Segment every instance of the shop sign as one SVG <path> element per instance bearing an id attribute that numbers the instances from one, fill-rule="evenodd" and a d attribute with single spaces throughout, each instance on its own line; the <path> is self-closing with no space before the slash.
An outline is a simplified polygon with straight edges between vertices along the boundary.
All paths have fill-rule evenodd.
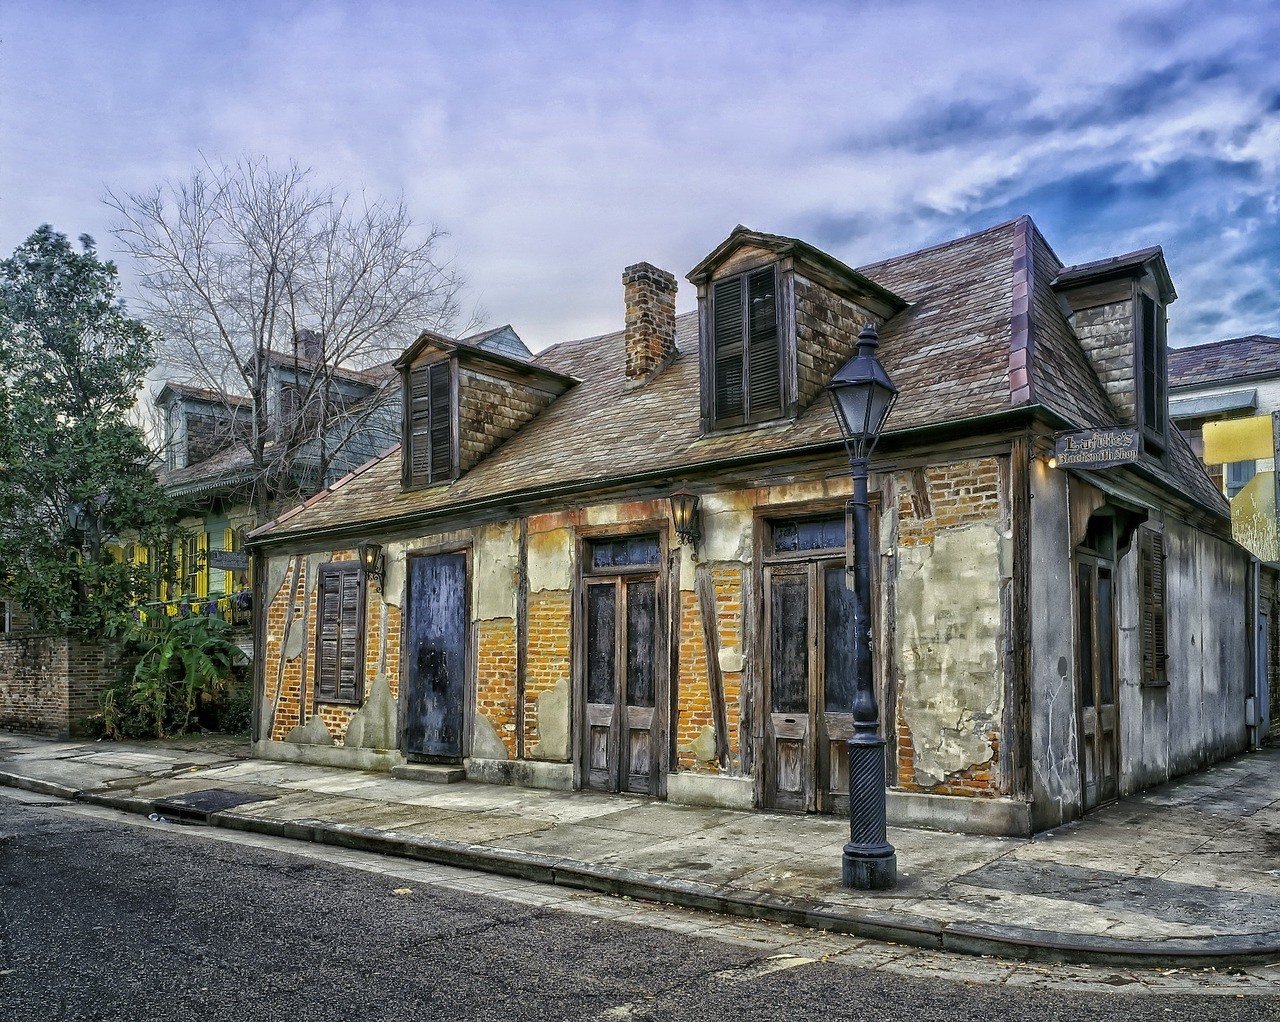
<path id="1" fill-rule="evenodd" d="M 1134 463 L 1140 459 L 1141 446 L 1138 428 L 1132 427 L 1110 427 L 1100 429 L 1084 430 L 1061 434 L 1057 437 L 1054 450 L 1054 459 L 1058 468 L 1099 469 Z"/>
<path id="2" fill-rule="evenodd" d="M 211 550 L 208 554 L 208 566 L 214 570 L 237 571 L 243 571 L 248 569 L 248 553 L 243 551 Z"/>

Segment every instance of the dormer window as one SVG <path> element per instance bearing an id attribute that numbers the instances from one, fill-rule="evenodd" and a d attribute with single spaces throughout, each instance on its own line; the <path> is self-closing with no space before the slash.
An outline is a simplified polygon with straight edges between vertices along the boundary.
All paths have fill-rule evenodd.
<path id="1" fill-rule="evenodd" d="M 907 306 L 905 301 L 845 264 L 797 239 L 765 234 L 740 226 L 689 273 L 688 278 L 699 290 L 700 422 L 703 432 L 796 418 L 823 394 L 833 374 L 853 355 L 860 330 L 868 322 L 882 324 Z"/>
<path id="2" fill-rule="evenodd" d="M 454 382 L 453 359 L 446 359 L 411 368 L 407 374 L 407 385 L 403 456 L 404 483 L 407 487 L 424 486 L 449 481 L 457 477 L 457 448 L 455 442 Z"/>
<path id="3" fill-rule="evenodd" d="M 717 428 L 764 421 L 781 417 L 783 413 L 783 389 L 777 270 L 772 266 L 717 281 L 712 286 L 711 318 L 713 335 L 711 364 L 714 424 Z"/>

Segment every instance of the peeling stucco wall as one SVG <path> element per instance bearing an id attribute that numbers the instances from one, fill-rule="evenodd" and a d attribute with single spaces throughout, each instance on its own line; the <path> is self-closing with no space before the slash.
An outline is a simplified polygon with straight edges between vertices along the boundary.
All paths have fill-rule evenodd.
<path id="1" fill-rule="evenodd" d="M 912 738 L 915 781 L 924 788 L 944 783 L 950 776 L 992 760 L 1002 721 L 1003 703 L 1001 578 L 1006 572 L 1006 543 L 997 525 L 977 524 L 937 534 L 932 543 L 901 550 L 898 571 L 898 659 L 901 675 L 899 706 Z"/>

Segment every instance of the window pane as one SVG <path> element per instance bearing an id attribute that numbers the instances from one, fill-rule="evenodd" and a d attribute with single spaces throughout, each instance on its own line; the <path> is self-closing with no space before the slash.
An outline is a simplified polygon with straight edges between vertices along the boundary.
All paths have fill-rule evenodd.
<path id="1" fill-rule="evenodd" d="M 1110 570 L 1099 568 L 1097 582 L 1097 633 L 1100 704 L 1107 705 L 1114 702 L 1113 632 L 1112 580 Z"/>
<path id="2" fill-rule="evenodd" d="M 653 581 L 631 582 L 627 587 L 627 705 L 651 708 L 654 704 L 654 646 L 656 585 Z"/>
<path id="3" fill-rule="evenodd" d="M 778 576 L 772 579 L 771 589 L 771 708 L 773 712 L 808 712 L 808 578 L 801 576 Z"/>
<path id="4" fill-rule="evenodd" d="M 772 523 L 773 548 L 776 552 L 783 553 L 813 550 L 842 550 L 846 547 L 845 518 L 843 514 L 820 518 L 783 520 Z"/>
<path id="5" fill-rule="evenodd" d="M 853 645 L 854 611 L 854 595 L 850 587 L 852 579 L 844 565 L 828 567 L 824 572 L 824 651 L 823 674 L 826 710 L 837 712 L 852 712 L 856 667 Z"/>
<path id="6" fill-rule="evenodd" d="M 1251 481 L 1256 474 L 1256 461 L 1242 461 L 1226 465 L 1226 487 L 1228 497 L 1234 497 Z"/>
<path id="7" fill-rule="evenodd" d="M 639 536 L 597 541 L 591 544 L 591 563 L 593 568 L 598 569 L 614 567 L 631 567 L 658 566 L 660 559 L 660 546 L 657 534 Z"/>
<path id="8" fill-rule="evenodd" d="M 616 649 L 616 587 L 612 584 L 588 586 L 587 594 L 587 702 L 613 704 L 615 687 Z"/>

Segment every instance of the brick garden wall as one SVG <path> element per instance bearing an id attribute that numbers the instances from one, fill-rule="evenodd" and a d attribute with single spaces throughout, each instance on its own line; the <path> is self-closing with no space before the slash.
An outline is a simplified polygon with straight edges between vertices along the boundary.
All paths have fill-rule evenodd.
<path id="1" fill-rule="evenodd" d="M 0 637 L 0 727 L 8 730 L 50 737 L 66 737 L 80 732 L 81 722 L 98 711 L 101 693 L 115 680 L 120 669 L 118 654 L 112 646 L 59 636 L 26 633 Z"/>

